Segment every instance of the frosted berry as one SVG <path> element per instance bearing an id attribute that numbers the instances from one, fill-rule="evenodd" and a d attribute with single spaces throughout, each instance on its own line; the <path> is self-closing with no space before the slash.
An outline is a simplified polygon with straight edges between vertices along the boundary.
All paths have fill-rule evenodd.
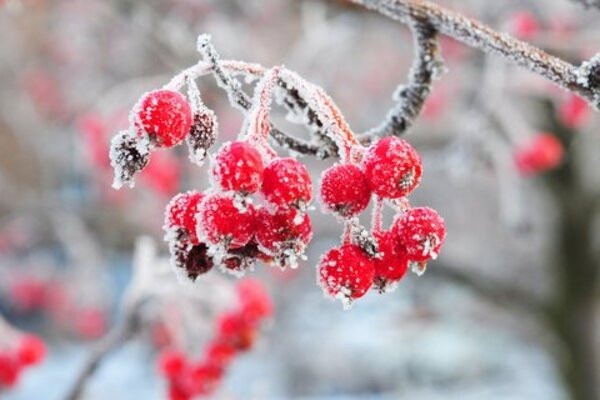
<path id="1" fill-rule="evenodd" d="M 254 234 L 256 223 L 254 209 L 250 203 L 246 210 L 242 211 L 236 205 L 233 197 L 220 193 L 215 193 L 206 195 L 200 206 L 198 230 L 209 245 L 223 245 L 226 247 L 241 247 L 247 244 Z"/>
<path id="2" fill-rule="evenodd" d="M 256 242 L 253 240 L 241 247 L 230 248 L 225 254 L 221 261 L 222 271 L 230 273 L 238 277 L 243 276 L 246 270 L 253 268 L 257 261 L 261 257 L 261 253 Z"/>
<path id="3" fill-rule="evenodd" d="M 245 141 L 237 141 L 224 144 L 219 151 L 214 161 L 212 171 L 216 181 L 224 191 L 230 190 L 247 194 L 257 192 L 261 186 L 264 167 L 261 155 L 257 149 L 249 143 Z"/>
<path id="4" fill-rule="evenodd" d="M 187 361 L 186 363 L 185 355 L 179 351 L 171 349 L 167 349 L 162 351 L 159 355 L 157 363 L 159 372 L 163 375 L 171 378 L 175 377 L 179 375 L 183 372 L 186 367 Z"/>
<path id="5" fill-rule="evenodd" d="M 135 117 L 136 126 L 143 128 L 141 133 L 146 133 L 154 143 L 160 146 L 171 147 L 181 142 L 189 132 L 192 122 L 192 117 L 190 105 L 184 96 L 178 92 L 167 90 L 157 90 L 145 94 L 140 101 Z"/>
<path id="6" fill-rule="evenodd" d="M 421 262 L 436 258 L 445 239 L 446 232 L 444 220 L 438 214 L 435 210 L 427 207 L 417 207 L 408 210 L 399 218 L 393 223 L 392 231 L 399 246 L 404 248 L 410 261 Z"/>
<path id="7" fill-rule="evenodd" d="M 259 245 L 267 252 L 272 255 L 279 255 L 287 251 L 297 254 L 302 253 L 312 237 L 312 230 L 310 218 L 307 214 L 295 209 L 280 209 L 272 213 L 265 208 L 263 208 L 258 211 L 256 239 Z"/>
<path id="8" fill-rule="evenodd" d="M 516 149 L 514 154 L 514 158 L 517 169 L 524 175 L 530 175 L 546 171 L 557 167 L 562 161 L 564 157 L 564 151 L 562 143 L 552 134 L 539 134 Z"/>
<path id="9" fill-rule="evenodd" d="M 302 207 L 308 204 L 312 198 L 312 184 L 310 176 L 307 169 L 303 164 L 292 158 L 276 158 L 269 163 L 264 170 L 262 188 L 261 190 L 267 202 L 279 207 L 287 208 L 291 206 L 298 207 Z"/>
<path id="10" fill-rule="evenodd" d="M 20 342 L 18 346 L 17 353 L 19 362 L 23 365 L 32 365 L 37 364 L 43 360 L 45 356 L 46 352 L 46 347 L 43 341 L 39 337 L 32 335 L 26 335 L 22 337 Z"/>
<path id="11" fill-rule="evenodd" d="M 405 196 L 414 190 L 419 183 L 421 178 L 422 170 L 421 158 L 415 149 L 406 141 L 402 139 L 394 137 L 387 137 L 378 141 L 369 147 L 364 157 L 363 162 L 364 171 L 370 187 L 374 193 L 384 198 L 397 198 Z"/>
<path id="12" fill-rule="evenodd" d="M 165 211 L 165 230 L 175 227 L 180 227 L 185 230 L 193 244 L 200 244 L 196 234 L 196 230 L 197 222 L 196 215 L 198 212 L 198 207 L 204 197 L 204 194 L 196 191 L 189 191 L 187 192 L 181 193 L 172 198 L 168 204 Z"/>
<path id="13" fill-rule="evenodd" d="M 208 149 L 213 146 L 216 141 L 217 135 L 218 125 L 216 117 L 213 111 L 205 108 L 194 114 L 190 131 L 186 139 L 189 151 L 189 157 L 192 162 L 199 165 L 203 162 L 206 156 Z"/>
<path id="14" fill-rule="evenodd" d="M 212 258 L 208 253 L 208 249 L 205 243 L 200 243 L 200 244 L 193 246 L 188 255 L 185 265 L 185 270 L 189 279 L 195 280 L 198 276 L 206 273 L 212 269 L 214 265 L 214 262 Z"/>
<path id="15" fill-rule="evenodd" d="M 318 276 L 320 285 L 325 293 L 341 299 L 346 306 L 350 304 L 352 300 L 362 297 L 372 285 L 374 280 L 375 268 L 374 262 L 364 253 L 360 247 L 352 244 L 345 244 L 340 247 L 332 249 L 324 255 L 320 263 L 318 270 Z"/>
<path id="16" fill-rule="evenodd" d="M 320 196 L 323 203 L 326 208 L 334 213 L 343 217 L 348 218 L 356 215 L 363 211 L 368 205 L 371 197 L 371 190 L 365 176 L 359 167 L 353 164 L 339 164 L 333 166 L 325 171 L 323 175 L 320 190 Z"/>
<path id="17" fill-rule="evenodd" d="M 374 235 L 378 243 L 378 257 L 374 259 L 375 267 L 375 285 L 380 291 L 384 291 L 387 286 L 391 283 L 399 281 L 405 274 L 408 268 L 408 259 L 405 251 L 402 246 L 398 246 L 395 236 L 391 231 L 383 231 L 375 234 Z"/>
<path id="18" fill-rule="evenodd" d="M 150 158 L 150 154 L 149 141 L 139 137 L 133 136 L 131 132 L 127 131 L 122 131 L 115 135 L 111 141 L 110 153 L 109 154 L 111 165 L 113 168 L 115 177 L 113 186 L 116 190 L 125 184 L 133 185 L 133 176 L 147 166 Z"/>

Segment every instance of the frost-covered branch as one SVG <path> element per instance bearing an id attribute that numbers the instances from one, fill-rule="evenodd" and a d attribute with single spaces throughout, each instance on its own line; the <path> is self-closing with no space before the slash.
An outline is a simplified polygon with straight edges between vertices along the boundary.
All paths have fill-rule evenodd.
<path id="1" fill-rule="evenodd" d="M 579 68 L 530 44 L 516 39 L 507 34 L 496 31 L 481 22 L 466 17 L 458 13 L 424 0 L 351 0 L 395 20 L 408 24 L 415 20 L 424 21 L 441 33 L 451 37 L 470 46 L 509 60 L 518 65 L 551 81 L 565 89 L 576 93 L 585 99 L 596 108 L 600 108 L 600 85 L 595 81 L 585 81 L 580 78 Z"/>
<path id="2" fill-rule="evenodd" d="M 209 64 L 218 84 L 227 91 L 230 102 L 246 112 L 252 107 L 252 102 L 249 96 L 242 90 L 240 82 L 221 65 L 220 57 L 210 40 L 210 35 L 200 35 L 198 39 L 197 46 L 198 50 Z M 300 140 L 289 135 L 271 124 L 271 130 L 270 135 L 280 146 L 302 154 L 317 156 L 321 158 L 326 158 L 334 154 L 335 148 L 329 149 Z"/>
<path id="3" fill-rule="evenodd" d="M 418 116 L 431 90 L 432 81 L 445 71 L 437 38 L 437 32 L 429 23 L 414 19 L 410 24 L 414 36 L 415 58 L 410 71 L 407 84 L 399 86 L 394 96 L 398 103 L 391 109 L 383 123 L 367 132 L 367 136 L 400 136 L 410 127 Z"/>
<path id="4" fill-rule="evenodd" d="M 576 70 L 577 79 L 578 83 L 593 90 L 595 94 L 597 100 L 600 99 L 600 53 L 598 53 L 588 60 L 583 62 Z"/>

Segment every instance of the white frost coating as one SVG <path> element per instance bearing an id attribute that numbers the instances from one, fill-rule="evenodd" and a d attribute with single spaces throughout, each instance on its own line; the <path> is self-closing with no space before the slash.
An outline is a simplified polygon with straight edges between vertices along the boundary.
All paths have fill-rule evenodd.
<path id="1" fill-rule="evenodd" d="M 415 274 L 420 277 L 421 276 L 425 273 L 427 268 L 427 264 L 424 262 L 416 262 L 413 261 L 409 262 L 409 267 L 411 271 Z"/>
<path id="2" fill-rule="evenodd" d="M 347 311 L 351 309 L 354 303 L 354 299 L 352 299 L 351 294 L 352 294 L 350 290 L 342 286 L 337 294 L 336 293 L 335 299 L 337 299 L 341 301 L 343 310 Z"/>
<path id="3" fill-rule="evenodd" d="M 110 160 L 114 173 L 114 178 L 112 186 L 115 189 L 119 189 L 126 184 L 131 188 L 135 187 L 134 175 L 147 164 L 147 160 L 150 154 L 151 144 L 147 136 L 136 136 L 134 130 L 130 129 L 121 131 L 111 139 L 109 155 Z"/>
<path id="4" fill-rule="evenodd" d="M 592 78 L 594 74 L 596 75 L 598 80 L 600 80 L 600 52 L 588 60 L 583 62 L 579 67 L 574 70 L 574 73 L 577 79 L 577 83 L 587 88 L 591 89 L 594 93 L 593 104 L 596 110 L 600 109 L 600 88 L 596 87 L 593 87 L 593 83 Z"/>
<path id="5" fill-rule="evenodd" d="M 339 125 L 332 122 L 337 119 L 332 113 L 331 109 L 322 101 L 321 97 L 326 96 L 324 90 L 320 87 L 305 80 L 296 73 L 287 69 L 282 69 L 280 73 L 280 78 L 285 82 L 287 87 L 297 91 L 302 99 L 307 102 L 308 108 L 312 110 L 323 124 L 322 131 L 326 133 L 335 143 L 340 150 L 346 148 L 346 142 L 344 139 L 344 134 L 341 130 Z M 305 125 L 308 121 L 308 116 L 304 117 Z M 343 119 L 340 123 L 347 125 Z M 344 151 L 340 156 L 345 157 Z"/>
<path id="6" fill-rule="evenodd" d="M 187 75 L 185 80 L 187 85 L 188 90 L 187 91 L 192 113 L 195 114 L 202 110 L 207 109 L 202 100 L 200 91 L 195 80 L 188 75 Z"/>
<path id="7" fill-rule="evenodd" d="M 400 280 L 393 281 L 389 280 L 385 280 L 385 281 L 375 286 L 375 287 L 380 294 L 388 294 L 393 292 L 398 288 Z"/>
<path id="8" fill-rule="evenodd" d="M 248 208 L 251 203 L 252 205 L 252 199 L 239 193 L 239 192 L 228 191 L 223 193 L 227 194 L 231 193 L 230 194 L 233 198 L 233 204 L 236 209 L 242 213 L 248 212 Z"/>
<path id="9" fill-rule="evenodd" d="M 265 140 L 268 136 L 270 130 L 269 119 L 269 115 L 271 108 L 272 96 L 275 85 L 275 81 L 280 72 L 281 67 L 274 67 L 266 72 L 256 85 L 255 88 L 251 107 L 244 122 L 242 130 L 240 133 L 240 140 L 246 139 L 252 142 L 256 145 L 260 147 L 266 146 Z"/>

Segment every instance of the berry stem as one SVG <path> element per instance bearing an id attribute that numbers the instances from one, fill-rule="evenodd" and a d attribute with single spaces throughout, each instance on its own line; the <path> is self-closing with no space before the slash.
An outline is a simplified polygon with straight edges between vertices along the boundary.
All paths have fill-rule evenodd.
<path id="1" fill-rule="evenodd" d="M 188 75 L 187 74 L 185 78 L 188 91 L 188 96 L 190 103 L 193 115 L 194 115 L 201 110 L 205 108 L 205 106 L 202 100 L 201 95 L 199 89 L 195 80 Z"/>
<path id="2" fill-rule="evenodd" d="M 255 88 L 255 93 L 252 106 L 248 114 L 245 127 L 242 131 L 249 142 L 260 147 L 270 159 L 276 156 L 275 152 L 268 143 L 268 137 L 271 130 L 271 125 L 269 119 L 269 113 L 271 109 L 271 103 L 275 84 L 279 77 L 281 67 L 273 67 L 265 73 Z"/>
<path id="3" fill-rule="evenodd" d="M 373 209 L 372 218 L 372 233 L 374 234 L 382 232 L 383 203 L 383 199 L 375 194 L 375 204 Z"/>

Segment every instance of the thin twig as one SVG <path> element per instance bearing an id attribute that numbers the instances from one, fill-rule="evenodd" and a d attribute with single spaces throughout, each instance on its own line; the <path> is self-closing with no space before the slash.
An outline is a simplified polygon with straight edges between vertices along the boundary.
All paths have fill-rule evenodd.
<path id="1" fill-rule="evenodd" d="M 247 111 L 251 108 L 252 104 L 250 97 L 241 89 L 241 83 L 224 69 L 221 65 L 219 54 L 211 43 L 209 35 L 201 35 L 198 39 L 198 49 L 205 59 L 212 67 L 213 73 L 219 85 L 227 91 L 231 103 L 236 105 L 243 110 Z M 320 158 L 326 158 L 337 153 L 332 153 L 330 149 L 295 138 L 282 131 L 271 124 L 271 130 L 270 135 L 280 146 L 299 153 L 303 154 L 316 156 Z"/>

